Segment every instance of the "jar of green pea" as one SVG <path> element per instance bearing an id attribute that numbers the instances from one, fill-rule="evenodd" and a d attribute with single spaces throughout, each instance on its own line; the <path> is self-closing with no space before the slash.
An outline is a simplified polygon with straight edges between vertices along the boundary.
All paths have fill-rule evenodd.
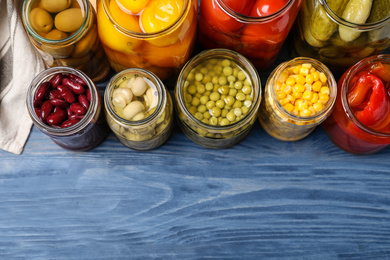
<path id="1" fill-rule="evenodd" d="M 252 128 L 253 124 L 256 120 L 261 101 L 261 80 L 256 70 L 250 61 L 237 52 L 225 49 L 212 49 L 201 52 L 190 60 L 183 68 L 180 74 L 174 91 L 176 112 L 178 116 L 178 122 L 180 127 L 187 137 L 196 143 L 207 148 L 225 148 L 230 147 L 238 143 L 245 138 Z"/>

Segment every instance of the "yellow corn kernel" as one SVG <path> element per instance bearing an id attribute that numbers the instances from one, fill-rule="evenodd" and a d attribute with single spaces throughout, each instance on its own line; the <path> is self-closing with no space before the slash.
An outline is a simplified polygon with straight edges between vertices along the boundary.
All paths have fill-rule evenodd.
<path id="1" fill-rule="evenodd" d="M 288 103 L 283 106 L 285 110 L 289 113 L 291 113 L 293 111 L 294 107 L 291 103 Z"/>
<path id="2" fill-rule="evenodd" d="M 296 66 L 292 68 L 293 73 L 298 74 L 300 70 L 301 66 L 299 65 Z"/>
<path id="3" fill-rule="evenodd" d="M 290 103 L 294 103 L 296 99 L 296 98 L 291 95 L 287 95 L 286 97 L 289 101 Z"/>
<path id="4" fill-rule="evenodd" d="M 306 83 L 311 85 L 311 83 L 312 85 L 314 81 L 314 77 L 313 74 L 308 74 L 310 75 L 307 75 L 305 79 Z"/>
<path id="5" fill-rule="evenodd" d="M 304 67 L 301 67 L 300 71 L 298 72 L 302 75 L 306 75 L 305 76 L 309 74 L 309 69 Z"/>
<path id="6" fill-rule="evenodd" d="M 289 103 L 289 100 L 286 98 L 279 100 L 279 103 L 283 106 L 288 103 Z"/>
<path id="7" fill-rule="evenodd" d="M 304 76 L 302 75 L 297 75 L 296 78 L 296 83 L 302 84 L 302 85 L 306 83 L 306 80 Z"/>
<path id="8" fill-rule="evenodd" d="M 325 86 L 323 86 L 322 88 L 321 86 L 320 93 L 321 94 L 325 94 L 329 95 L 330 94 L 330 90 L 329 87 Z"/>
<path id="9" fill-rule="evenodd" d="M 304 85 L 305 89 L 305 90 L 310 91 L 312 91 L 312 85 L 308 84 L 306 84 Z"/>
<path id="10" fill-rule="evenodd" d="M 297 116 L 299 114 L 299 110 L 298 107 L 295 106 L 292 112 L 290 113 Z"/>
<path id="11" fill-rule="evenodd" d="M 312 67 L 310 69 L 310 73 L 313 73 L 317 71 L 316 68 Z"/>
<path id="12" fill-rule="evenodd" d="M 319 73 L 320 72 L 316 71 L 312 73 L 314 82 L 319 80 L 320 79 L 319 74 Z"/>
<path id="13" fill-rule="evenodd" d="M 318 102 L 319 98 L 319 97 L 317 93 L 313 93 L 313 95 L 311 101 L 313 103 L 314 103 Z"/>
<path id="14" fill-rule="evenodd" d="M 312 104 L 311 107 L 310 105 L 308 109 L 312 112 L 310 113 L 314 114 L 316 113 L 316 112 Z"/>
<path id="15" fill-rule="evenodd" d="M 310 91 L 305 90 L 302 96 L 303 99 L 306 100 L 311 100 L 312 98 L 312 92 Z"/>
<path id="16" fill-rule="evenodd" d="M 282 89 L 287 95 L 291 93 L 292 92 L 292 88 L 291 85 L 284 85 L 284 88 L 282 84 Z"/>
<path id="17" fill-rule="evenodd" d="M 321 104 L 326 104 L 328 102 L 329 98 L 329 96 L 325 94 L 321 95 L 319 95 L 319 102 L 323 103 Z"/>
<path id="18" fill-rule="evenodd" d="M 316 103 L 315 104 L 314 102 L 313 107 L 316 112 L 320 112 L 323 108 L 323 104 L 319 102 Z"/>
<path id="19" fill-rule="evenodd" d="M 310 63 L 303 63 L 302 66 L 303 68 L 307 68 L 308 69 L 312 68 L 312 64 Z"/>
<path id="20" fill-rule="evenodd" d="M 300 104 L 299 102 L 298 109 L 301 111 L 307 109 L 308 109 L 308 107 L 307 103 L 303 102 L 301 102 Z"/>
<path id="21" fill-rule="evenodd" d="M 286 93 L 281 91 L 282 92 L 277 92 L 276 97 L 277 95 L 278 100 L 284 99 L 286 97 Z"/>
<path id="22" fill-rule="evenodd" d="M 290 78 L 289 76 L 285 82 L 286 84 L 291 86 L 295 84 L 296 82 L 295 83 L 295 78 L 290 76 Z"/>
<path id="23" fill-rule="evenodd" d="M 304 92 L 305 90 L 305 89 L 304 85 L 298 83 L 294 85 L 294 91 L 300 92 Z"/>
<path id="24" fill-rule="evenodd" d="M 289 75 L 290 74 L 286 71 L 283 71 L 280 76 L 278 80 L 279 83 L 284 83 L 287 79 Z"/>
<path id="25" fill-rule="evenodd" d="M 298 99 L 302 97 L 302 92 L 294 91 L 292 95 L 294 98 Z"/>
<path id="26" fill-rule="evenodd" d="M 305 110 L 301 110 L 299 115 L 302 117 L 309 117 L 311 115 L 311 111 L 308 109 L 303 109 Z"/>
<path id="27" fill-rule="evenodd" d="M 322 83 L 325 83 L 327 81 L 327 77 L 326 77 L 325 73 L 321 72 L 320 74 L 319 72 L 319 78 Z"/>
<path id="28" fill-rule="evenodd" d="M 282 89 L 281 85 L 282 86 L 281 84 L 283 83 L 280 84 L 276 83 L 274 86 L 275 93 L 276 92 L 283 90 Z"/>
<path id="29" fill-rule="evenodd" d="M 322 86 L 322 82 L 320 81 L 315 81 L 313 85 L 312 84 L 313 91 L 318 92 L 319 92 Z"/>

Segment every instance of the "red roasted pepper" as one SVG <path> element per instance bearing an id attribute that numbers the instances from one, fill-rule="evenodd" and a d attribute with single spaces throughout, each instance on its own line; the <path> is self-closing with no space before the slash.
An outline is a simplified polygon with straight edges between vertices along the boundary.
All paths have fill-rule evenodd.
<path id="1" fill-rule="evenodd" d="M 387 126 L 390 122 L 390 102 L 388 94 L 384 84 L 380 78 L 368 72 L 360 73 L 353 85 L 351 90 L 348 95 L 348 101 L 354 114 L 361 123 L 373 129 L 379 130 Z"/>

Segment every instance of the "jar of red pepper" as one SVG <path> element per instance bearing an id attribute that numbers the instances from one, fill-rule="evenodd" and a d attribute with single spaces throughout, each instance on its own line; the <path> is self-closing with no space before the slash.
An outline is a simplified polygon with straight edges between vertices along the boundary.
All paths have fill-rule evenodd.
<path id="1" fill-rule="evenodd" d="M 390 142 L 390 55 L 386 54 L 368 57 L 362 60 L 347 70 L 338 82 L 338 92 L 340 93 L 337 97 L 334 109 L 332 114 L 323 124 L 324 129 L 332 142 L 340 148 L 348 152 L 356 154 L 370 154 L 378 152 L 386 147 Z"/>
<path id="2" fill-rule="evenodd" d="M 301 5 L 301 0 L 215 0 L 203 0 L 200 2 L 199 25 L 199 40 L 203 48 L 207 49 L 220 48 L 224 48 L 231 49 L 240 53 L 246 57 L 254 64 L 257 69 L 267 69 L 273 65 L 294 22 Z"/>
<path id="3" fill-rule="evenodd" d="M 27 93 L 27 106 L 29 114 L 34 124 L 40 131 L 48 136 L 58 145 L 66 149 L 76 151 L 84 151 L 89 150 L 95 147 L 104 140 L 109 129 L 104 117 L 102 105 L 101 97 L 96 86 L 86 74 L 79 70 L 69 67 L 58 66 L 47 69 L 43 71 L 35 77 L 31 83 Z"/>

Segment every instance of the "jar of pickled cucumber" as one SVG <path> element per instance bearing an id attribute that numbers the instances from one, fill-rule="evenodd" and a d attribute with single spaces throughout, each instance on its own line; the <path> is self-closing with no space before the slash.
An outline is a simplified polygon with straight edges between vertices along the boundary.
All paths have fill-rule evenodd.
<path id="1" fill-rule="evenodd" d="M 114 0 L 97 0 L 98 25 L 99 35 L 112 68 L 117 72 L 130 68 L 141 68 L 152 72 L 157 75 L 160 79 L 164 80 L 179 73 L 181 68 L 190 57 L 195 43 L 197 23 L 198 4 L 198 0 L 152 0 L 136 1 Z"/>
<path id="2" fill-rule="evenodd" d="M 106 117 L 108 124 L 121 143 L 135 150 L 150 150 L 158 147 L 168 140 L 171 134 L 173 126 L 173 108 L 171 96 L 160 79 L 154 73 L 138 68 L 124 70 L 115 75 L 109 82 L 104 95 L 104 100 Z"/>
<path id="3" fill-rule="evenodd" d="M 257 116 L 261 101 L 261 82 L 258 74 L 251 62 L 237 52 L 225 49 L 212 49 L 201 52 L 194 57 L 185 65 L 180 74 L 174 91 L 175 99 L 175 107 L 178 117 L 179 125 L 184 133 L 194 142 L 208 148 L 225 148 L 230 147 L 238 143 L 245 138 L 252 128 Z"/>
<path id="4" fill-rule="evenodd" d="M 41 55 L 47 68 L 58 66 L 66 66 L 78 69 L 86 73 L 95 82 L 104 80 L 108 76 L 110 69 L 107 59 L 100 41 L 98 37 L 97 22 L 95 10 L 88 0 L 73 1 L 69 0 L 29 0 L 24 2 L 23 7 L 23 24 L 27 31 L 30 40 Z"/>
<path id="5" fill-rule="evenodd" d="M 45 70 L 38 74 L 32 81 L 27 93 L 27 104 L 28 112 L 35 126 L 40 131 L 51 138 L 56 144 L 63 148 L 78 152 L 90 150 L 100 144 L 105 138 L 109 130 L 104 115 L 101 97 L 97 87 L 89 77 L 81 71 L 70 67 L 56 66 Z"/>
<path id="6" fill-rule="evenodd" d="M 362 59 L 372 55 L 383 53 L 390 44 L 390 1 L 386 0 L 303 0 L 302 6 L 297 20 L 293 37 L 292 51 L 293 55 L 309 57 L 319 60 L 328 66 L 338 77 L 348 68 Z"/>
<path id="7" fill-rule="evenodd" d="M 259 120 L 262 127 L 268 134 L 282 141 L 294 141 L 302 139 L 308 135 L 322 122 L 331 114 L 337 94 L 337 87 L 336 82 L 331 72 L 325 65 L 320 62 L 310 58 L 299 57 L 281 64 L 270 74 L 265 87 L 264 98 L 259 114 Z"/>

